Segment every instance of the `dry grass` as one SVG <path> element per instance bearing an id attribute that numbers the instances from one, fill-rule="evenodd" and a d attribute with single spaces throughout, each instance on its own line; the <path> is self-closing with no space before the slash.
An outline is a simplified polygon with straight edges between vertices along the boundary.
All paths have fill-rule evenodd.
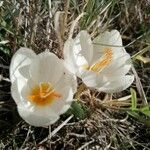
<path id="1" fill-rule="evenodd" d="M 129 90 L 113 95 L 107 95 L 103 93 L 99 93 L 93 90 L 90 90 L 85 87 L 80 88 L 79 92 L 76 96 L 79 100 L 80 105 L 87 110 L 83 119 L 76 116 L 65 122 L 69 115 L 63 115 L 57 123 L 48 128 L 38 128 L 32 127 L 25 123 L 19 116 L 16 109 L 16 105 L 10 95 L 9 69 L 9 65 L 11 57 L 18 48 L 22 46 L 30 47 L 37 53 L 44 51 L 46 49 L 54 53 L 58 56 L 62 58 L 63 42 L 69 37 L 70 29 L 73 24 L 74 28 L 73 37 L 82 29 L 87 29 L 92 36 L 93 37 L 102 32 L 108 29 L 118 29 L 121 33 L 126 50 L 133 56 L 138 56 L 142 54 L 144 48 L 148 48 L 142 56 L 149 58 L 149 52 L 150 40 L 150 0 L 135 0 L 131 1 L 123 0 L 115 1 L 117 0 L 100 0 L 70 0 L 70 6 L 68 4 L 69 0 L 62 1 L 58 0 L 49 1 L 43 0 L 25 0 L 20 1 L 12 0 L 4 0 L 3 4 L 0 8 L 0 41 L 9 41 L 8 43 L 0 44 L 0 130 L 0 149 L 36 149 L 40 150 L 51 149 L 79 149 L 104 150 L 111 149 L 123 150 L 134 149 L 150 149 L 150 145 L 149 141 L 150 135 L 150 118 L 140 112 L 132 112 L 130 108 L 132 104 L 131 98 L 127 96 L 131 94 Z M 135 69 L 135 74 L 137 79 L 131 87 L 136 90 L 138 103 L 137 101 L 138 108 L 142 107 L 150 101 L 149 92 L 150 79 L 149 78 L 149 63 L 144 63 L 135 57 L 133 57 L 133 62 Z M 84 12 L 86 13 L 82 16 L 79 16 Z M 79 21 L 74 22 L 75 18 Z"/>

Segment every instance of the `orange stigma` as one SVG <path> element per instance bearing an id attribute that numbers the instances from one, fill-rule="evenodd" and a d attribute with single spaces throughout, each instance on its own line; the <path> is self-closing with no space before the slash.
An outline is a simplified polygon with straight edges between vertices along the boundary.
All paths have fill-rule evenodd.
<path id="1" fill-rule="evenodd" d="M 49 83 L 45 82 L 43 83 L 42 83 L 34 87 L 29 94 L 27 98 L 28 98 L 29 101 L 39 106 L 44 106 L 49 104 L 53 102 L 56 98 L 60 98 L 61 96 L 61 94 L 60 94 L 54 90 L 53 86 Z"/>

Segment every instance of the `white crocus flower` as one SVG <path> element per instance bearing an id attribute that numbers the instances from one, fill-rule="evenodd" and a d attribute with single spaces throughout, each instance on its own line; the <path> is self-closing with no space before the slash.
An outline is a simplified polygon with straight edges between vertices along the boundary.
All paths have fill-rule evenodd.
<path id="1" fill-rule="evenodd" d="M 58 120 L 60 115 L 68 110 L 73 99 L 73 95 L 76 91 L 76 80 L 64 66 L 63 61 L 59 59 L 56 55 L 47 51 L 41 53 L 37 56 L 32 50 L 25 48 L 20 48 L 15 54 L 12 59 L 10 67 L 10 78 L 12 83 L 11 90 L 12 96 L 15 101 L 17 105 L 18 111 L 21 117 L 27 122 L 32 125 L 37 126 L 46 126 L 52 124 Z"/>
<path id="2" fill-rule="evenodd" d="M 129 87 L 133 81 L 135 76 L 131 75 L 127 75 L 131 67 L 131 64 L 130 55 L 127 53 L 122 45 L 122 41 L 120 33 L 116 30 L 113 30 L 110 32 L 107 31 L 102 34 L 101 34 L 92 41 L 90 35 L 85 31 L 81 31 L 77 36 L 75 39 L 68 39 L 65 44 L 64 48 L 64 52 L 65 64 L 70 71 L 75 74 L 82 79 L 85 84 L 89 87 L 91 87 L 103 92 L 112 93 L 119 92 Z"/>

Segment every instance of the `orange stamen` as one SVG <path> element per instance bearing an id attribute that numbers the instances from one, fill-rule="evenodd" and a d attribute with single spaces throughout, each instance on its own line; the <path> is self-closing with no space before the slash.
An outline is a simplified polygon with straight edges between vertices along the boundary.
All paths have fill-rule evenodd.
<path id="1" fill-rule="evenodd" d="M 29 97 L 27 97 L 29 101 L 39 106 L 44 106 L 49 104 L 53 102 L 56 98 L 60 98 L 61 96 L 61 94 L 55 91 L 53 87 L 48 83 L 41 83 L 41 84 L 34 87 L 31 92 L 28 96 Z"/>
<path id="2" fill-rule="evenodd" d="M 111 49 L 109 48 L 105 48 L 104 51 L 104 55 L 102 60 L 98 60 L 95 64 L 90 67 L 90 70 L 95 72 L 99 72 L 101 69 L 105 67 L 109 64 L 110 64 L 110 63 L 112 59 L 113 54 Z"/>

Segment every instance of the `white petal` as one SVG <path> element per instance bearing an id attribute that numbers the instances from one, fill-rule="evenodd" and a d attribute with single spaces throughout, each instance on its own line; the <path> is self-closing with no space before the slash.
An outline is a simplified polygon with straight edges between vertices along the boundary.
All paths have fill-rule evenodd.
<path id="1" fill-rule="evenodd" d="M 12 83 L 15 79 L 16 79 L 20 77 L 22 77 L 22 76 L 19 71 L 19 67 L 20 68 L 31 63 L 31 59 L 37 55 L 31 50 L 27 48 L 23 48 L 23 47 L 21 48 L 16 52 L 12 58 L 10 66 L 10 78 Z"/>
<path id="2" fill-rule="evenodd" d="M 66 106 L 64 105 L 66 105 L 70 106 L 72 101 L 73 101 L 73 96 L 77 89 L 77 82 L 75 77 L 71 74 L 67 72 L 67 69 L 65 73 L 63 76 L 62 76 L 60 80 L 55 87 L 54 87 L 57 92 L 61 94 L 61 97 L 53 102 L 51 106 L 50 106 L 55 112 L 60 114 L 61 112 L 65 112 L 61 109 L 64 109 L 62 108 Z"/>
<path id="3" fill-rule="evenodd" d="M 11 86 L 11 94 L 13 98 L 17 105 L 21 103 L 23 103 L 23 97 L 21 96 L 21 92 L 23 88 L 27 83 L 27 81 L 23 78 L 19 78 L 13 82 Z"/>
<path id="4" fill-rule="evenodd" d="M 113 78 L 109 78 L 108 81 L 104 86 L 99 88 L 98 90 L 101 91 L 108 93 L 114 93 L 119 92 L 124 90 L 130 86 L 134 80 L 134 76 L 132 75 L 127 75 L 125 76 L 117 77 Z"/>
<path id="5" fill-rule="evenodd" d="M 61 98 L 55 100 L 50 106 L 51 109 L 57 114 L 62 114 L 62 112 L 65 112 L 64 107 L 67 106 L 65 105 L 70 106 L 72 101 L 73 101 L 73 92 L 71 88 L 69 87 L 65 87 L 65 88 L 57 90 L 62 96 Z M 66 110 L 67 112 L 67 109 Z"/>
<path id="6" fill-rule="evenodd" d="M 130 56 L 128 53 L 124 53 L 126 54 L 120 55 L 121 56 L 113 60 L 112 61 L 112 62 L 102 70 L 101 74 L 105 74 L 107 76 L 119 76 L 127 74 L 131 67 L 131 63 Z"/>
<path id="7" fill-rule="evenodd" d="M 87 65 L 91 62 L 93 54 L 93 47 L 90 35 L 85 31 L 81 31 L 73 41 L 73 39 L 69 39 L 65 42 L 64 51 L 65 64 L 70 71 L 75 74 L 81 72 L 78 70 L 84 66 L 82 65 Z"/>
<path id="8" fill-rule="evenodd" d="M 35 107 L 29 107 L 26 105 L 22 105 L 18 106 L 18 111 L 20 115 L 25 121 L 31 125 L 39 127 L 47 126 L 56 122 L 59 118 L 60 117 L 56 114 L 50 109 L 49 110 L 45 108 Z"/>
<path id="9" fill-rule="evenodd" d="M 24 87 L 23 87 L 21 91 L 21 95 L 25 103 L 28 103 L 28 105 L 32 105 L 33 104 L 29 102 L 27 98 L 28 96 L 28 94 L 29 96 L 33 88 L 39 85 L 39 83 L 37 83 L 33 80 L 30 78 L 29 78 L 26 83 Z"/>
<path id="10" fill-rule="evenodd" d="M 73 100 L 73 96 L 76 91 L 77 86 L 76 79 L 72 74 L 68 73 L 67 69 L 60 79 L 57 83 L 56 85 L 53 85 L 56 92 L 57 92 L 62 95 L 61 96 L 60 98 L 53 101 L 52 103 L 45 107 L 46 106 L 42 106 L 44 107 L 48 109 L 49 109 L 53 110 L 56 114 L 60 114 L 60 113 L 65 105 L 70 105 Z M 27 100 L 25 101 L 29 101 L 27 99 L 27 94 L 28 96 L 30 92 L 33 88 L 34 87 L 38 84 L 40 84 L 35 82 L 31 79 L 29 79 L 27 83 L 24 87 L 21 92 L 23 98 Z M 31 105 L 33 105 L 32 103 Z"/>
<path id="11" fill-rule="evenodd" d="M 60 114 L 65 111 L 64 109 L 65 105 L 71 105 L 71 103 L 73 100 L 73 96 L 76 91 L 77 85 L 76 78 L 66 70 L 65 70 L 64 74 L 62 76 L 59 81 L 58 81 L 56 85 L 53 85 L 56 92 L 57 92 L 62 95 L 61 96 L 60 98 L 55 100 L 50 104 L 46 106 L 44 106 L 42 107 L 48 110 L 52 110 L 56 114 Z M 27 86 L 23 86 L 25 87 L 23 88 L 21 93 L 23 98 L 28 102 L 27 97 L 32 89 L 34 87 L 38 84 L 40 84 L 35 82 L 31 79 L 29 79 L 26 85 Z M 29 103 L 31 104 L 29 105 L 35 105 L 33 104 Z"/>
<path id="12" fill-rule="evenodd" d="M 82 74 L 82 78 L 81 76 L 83 82 L 89 87 L 96 88 L 100 87 L 104 85 L 106 80 L 105 81 L 105 77 L 100 74 L 90 71 L 86 71 Z"/>
<path id="13" fill-rule="evenodd" d="M 35 59 L 34 58 L 30 66 L 30 74 L 32 79 L 39 83 L 42 82 L 50 82 L 52 84 L 56 84 L 58 80 L 59 80 L 63 73 L 64 68 L 62 60 L 60 60 L 57 56 L 52 53 L 48 52 L 42 52 L 44 53 L 40 53 Z"/>
<path id="14" fill-rule="evenodd" d="M 77 88 L 77 77 L 73 74 L 66 69 L 68 68 L 65 68 L 64 71 L 64 73 L 60 80 L 60 82 L 64 87 L 64 85 L 69 86 L 72 88 L 74 94 L 75 92 L 76 94 Z"/>
<path id="15" fill-rule="evenodd" d="M 29 70 L 30 66 L 31 65 L 24 65 L 24 66 L 19 68 L 18 70 L 21 75 L 25 78 L 27 79 L 30 78 Z"/>
<path id="16" fill-rule="evenodd" d="M 122 39 L 120 34 L 117 30 L 113 30 L 110 32 L 106 31 L 103 33 L 102 33 L 93 40 L 94 43 L 97 43 L 102 44 L 107 46 L 107 45 L 122 46 Z"/>
<path id="17" fill-rule="evenodd" d="M 60 114 L 65 114 L 63 113 L 67 112 L 67 110 L 71 107 L 68 103 L 68 105 L 64 105 L 61 110 Z"/>
<path id="18" fill-rule="evenodd" d="M 109 42 L 114 45 L 121 46 L 122 46 L 122 39 L 120 34 L 119 31 L 115 30 L 112 30 L 110 33 L 110 35 Z"/>
<path id="19" fill-rule="evenodd" d="M 89 64 L 90 64 L 93 56 L 93 46 L 90 35 L 86 32 L 88 31 L 84 31 L 84 29 L 82 32 L 81 30 L 75 39 L 75 51 L 79 51 L 80 55 L 84 56 L 84 57 L 88 63 Z"/>
<path id="20" fill-rule="evenodd" d="M 18 105 L 18 110 L 21 117 L 27 122 L 32 125 L 37 126 L 45 126 L 51 124 L 52 124 L 59 119 L 59 115 L 63 113 L 68 110 L 70 105 L 73 100 L 73 92 L 70 86 L 70 89 L 69 87 L 63 88 L 63 86 L 60 86 L 58 91 L 58 89 L 55 90 L 59 93 L 62 94 L 62 97 L 53 101 L 54 102 L 50 104 L 45 106 L 37 106 L 31 103 L 29 104 L 22 104 Z M 26 98 L 28 93 L 29 92 L 31 87 L 30 86 L 32 86 L 35 84 L 30 83 L 31 85 L 29 86 L 29 85 L 24 88 L 23 89 L 22 94 L 24 99 L 28 102 Z"/>
<path id="21" fill-rule="evenodd" d="M 76 63 L 75 56 L 74 58 L 73 48 L 74 44 L 75 44 L 73 39 L 69 39 L 65 42 L 64 47 L 64 51 L 63 49 L 64 55 L 64 59 L 65 65 L 69 71 L 75 74 L 76 74 L 78 67 Z"/>
<path id="22" fill-rule="evenodd" d="M 94 48 L 93 53 L 93 58 L 92 62 L 97 61 L 95 60 L 100 59 L 100 57 L 104 55 L 104 52 L 103 52 L 106 48 L 110 48 L 112 50 L 113 54 L 113 58 L 114 60 L 117 56 L 118 57 L 123 54 L 126 53 L 126 52 L 123 46 L 122 45 L 122 41 L 120 33 L 116 30 L 113 30 L 110 32 L 107 31 L 101 34 L 93 40 L 93 44 Z"/>
<path id="23" fill-rule="evenodd" d="M 124 64 L 124 66 L 120 66 L 120 67 L 118 67 L 118 69 L 114 70 L 114 72 L 112 73 L 112 75 L 111 74 L 109 74 L 110 76 L 122 76 L 122 75 L 126 75 L 129 71 L 131 67 L 131 64 Z M 108 75 L 108 74 L 107 75 Z"/>

